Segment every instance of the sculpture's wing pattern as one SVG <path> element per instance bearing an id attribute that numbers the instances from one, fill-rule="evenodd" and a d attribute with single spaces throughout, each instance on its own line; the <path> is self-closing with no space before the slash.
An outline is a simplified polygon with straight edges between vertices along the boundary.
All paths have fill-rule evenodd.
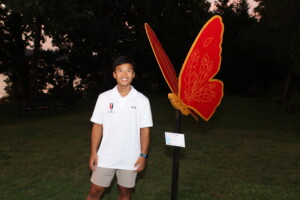
<path id="1" fill-rule="evenodd" d="M 194 42 L 187 56 L 180 73 L 179 78 L 179 93 L 178 95 L 183 102 L 191 109 L 201 116 L 204 120 L 208 120 L 212 115 L 217 107 L 220 103 L 223 96 L 223 85 L 222 81 L 212 78 L 216 75 L 220 68 L 221 60 L 221 46 L 224 27 L 220 16 L 215 16 L 209 20 L 202 29 Z"/>
<path id="2" fill-rule="evenodd" d="M 172 64 L 167 56 L 155 34 L 147 23 L 145 26 L 147 35 L 156 58 L 162 72 L 173 94 L 169 94 L 169 98 L 173 106 L 177 109 L 181 110 L 182 113 L 186 115 L 191 114 L 197 119 L 195 112 L 207 121 L 212 116 L 216 108 L 220 103 L 223 96 L 223 85 L 222 81 L 212 78 L 216 75 L 220 68 L 221 58 L 221 46 L 224 27 L 220 16 L 214 16 L 207 22 L 200 32 L 193 44 L 187 56 L 180 73 L 179 78 L 177 82 L 176 73 Z"/>

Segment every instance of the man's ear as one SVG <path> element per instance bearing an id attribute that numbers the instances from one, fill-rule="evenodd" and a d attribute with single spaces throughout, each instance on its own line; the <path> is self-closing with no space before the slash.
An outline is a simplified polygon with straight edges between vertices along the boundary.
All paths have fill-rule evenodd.
<path id="1" fill-rule="evenodd" d="M 113 76 L 116 80 L 116 74 L 114 70 L 113 72 Z"/>

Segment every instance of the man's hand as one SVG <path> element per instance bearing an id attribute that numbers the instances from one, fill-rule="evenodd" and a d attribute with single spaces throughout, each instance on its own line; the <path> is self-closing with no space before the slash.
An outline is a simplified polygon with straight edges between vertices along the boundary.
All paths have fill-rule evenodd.
<path id="1" fill-rule="evenodd" d="M 89 161 L 89 165 L 92 171 L 95 171 L 98 163 L 98 159 L 97 150 L 99 146 L 100 142 L 102 138 L 102 134 L 103 128 L 102 124 L 100 124 L 94 123 L 93 126 L 91 136 L 91 152 Z"/>
<path id="2" fill-rule="evenodd" d="M 146 166 L 146 159 L 144 157 L 140 156 L 139 157 L 134 166 L 135 167 L 137 167 L 135 171 L 138 172 L 142 171 Z"/>
<path id="3" fill-rule="evenodd" d="M 98 155 L 95 153 L 90 155 L 89 165 L 91 170 L 94 171 L 95 171 L 97 166 L 98 160 Z"/>

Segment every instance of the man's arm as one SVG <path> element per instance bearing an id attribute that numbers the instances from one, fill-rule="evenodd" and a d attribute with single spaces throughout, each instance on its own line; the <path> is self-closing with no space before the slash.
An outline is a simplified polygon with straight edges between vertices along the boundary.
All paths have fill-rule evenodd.
<path id="1" fill-rule="evenodd" d="M 141 149 L 141 153 L 144 154 L 148 154 L 149 147 L 150 141 L 150 129 L 149 127 L 145 127 L 140 129 L 140 135 Z M 135 164 L 135 168 L 137 165 L 137 167 L 136 171 L 139 172 L 143 170 L 145 168 L 146 164 L 146 158 L 139 156 L 139 157 L 136 163 Z"/>
<path id="2" fill-rule="evenodd" d="M 102 138 L 103 126 L 100 124 L 94 123 L 92 128 L 91 137 L 91 150 L 89 162 L 89 167 L 90 165 L 91 170 L 95 171 L 97 164 L 98 161 L 97 150 L 99 146 L 100 142 Z"/>

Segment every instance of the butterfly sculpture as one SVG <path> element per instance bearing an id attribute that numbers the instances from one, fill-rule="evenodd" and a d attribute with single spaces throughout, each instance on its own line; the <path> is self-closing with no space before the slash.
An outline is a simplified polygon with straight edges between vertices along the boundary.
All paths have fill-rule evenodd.
<path id="1" fill-rule="evenodd" d="M 208 121 L 215 111 L 216 108 L 220 103 L 223 96 L 223 82 L 217 79 L 212 79 L 219 72 L 221 61 L 221 53 L 222 49 L 221 46 L 224 28 L 221 16 L 214 16 L 206 23 L 196 38 L 185 60 L 179 75 L 179 78 L 177 79 L 175 70 L 172 64 L 161 45 L 154 32 L 146 22 L 145 29 L 154 54 L 164 77 L 172 92 L 168 96 L 173 106 L 181 111 L 185 115 L 191 114 L 198 121 L 197 114 L 206 121 Z"/>

